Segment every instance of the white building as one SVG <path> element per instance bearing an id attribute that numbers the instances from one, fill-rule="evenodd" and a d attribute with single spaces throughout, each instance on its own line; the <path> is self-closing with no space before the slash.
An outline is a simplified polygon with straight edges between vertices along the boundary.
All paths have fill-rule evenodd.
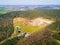
<path id="1" fill-rule="evenodd" d="M 26 32 L 25 37 L 27 37 L 31 34 L 27 33 Z"/>

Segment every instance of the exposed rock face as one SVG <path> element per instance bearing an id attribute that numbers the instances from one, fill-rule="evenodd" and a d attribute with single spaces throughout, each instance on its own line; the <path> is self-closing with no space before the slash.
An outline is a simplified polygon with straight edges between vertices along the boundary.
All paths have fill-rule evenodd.
<path id="1" fill-rule="evenodd" d="M 39 17 L 34 19 L 33 19 L 29 21 L 29 24 L 33 26 L 37 26 L 35 25 L 39 26 L 42 26 L 50 24 L 55 21 L 44 18 Z"/>

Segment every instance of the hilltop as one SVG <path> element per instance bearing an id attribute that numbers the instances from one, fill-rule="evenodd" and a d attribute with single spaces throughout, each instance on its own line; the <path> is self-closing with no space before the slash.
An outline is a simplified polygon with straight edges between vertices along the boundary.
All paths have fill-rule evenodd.
<path id="1" fill-rule="evenodd" d="M 19 22 L 19 21 L 24 20 L 24 21 L 28 21 L 29 22 L 29 20 L 34 20 L 32 22 L 35 22 L 36 20 L 38 20 L 39 16 L 40 18 L 43 17 L 43 19 L 45 20 L 45 19 L 48 19 L 46 20 L 47 21 L 47 20 L 54 20 L 55 22 L 51 24 L 51 27 L 50 27 L 49 26 L 47 27 L 48 29 L 46 29 L 46 31 L 48 31 L 49 33 L 48 33 L 49 35 L 47 37 L 49 37 L 50 34 L 51 34 L 50 31 L 53 32 L 55 34 L 55 32 L 53 32 L 56 29 L 58 28 L 60 30 L 59 26 L 60 27 L 59 24 L 60 23 L 59 20 L 60 20 L 60 9 L 40 9 L 39 8 L 34 10 L 27 10 L 27 11 L 12 11 L 12 12 L 8 12 L 8 13 L 0 14 L 0 31 L 1 32 L 0 35 L 1 37 L 0 37 L 0 43 L 2 41 L 5 39 L 11 37 L 12 34 L 14 33 L 15 30 L 14 30 L 14 26 L 15 24 L 14 23 L 16 22 L 16 24 L 18 24 L 17 22 L 19 22 L 19 24 L 20 26 L 24 26 L 24 25 L 22 25 L 22 23 Z M 32 34 L 32 39 L 35 36 L 36 37 L 36 35 L 42 33 L 42 36 L 44 36 L 43 34 L 45 34 L 45 28 L 44 29 L 40 29 L 40 27 L 37 26 L 35 27 L 33 26 L 33 27 L 29 25 L 24 27 L 27 28 L 27 31 L 29 29 L 29 26 L 31 30 L 33 29 L 33 30 L 35 30 L 35 28 L 38 30 L 39 30 L 39 32 L 38 32 L 36 34 L 35 33 Z M 52 41 L 52 38 L 51 41 L 50 41 L 50 38 L 47 40 L 50 42 L 52 41 L 54 43 L 54 41 Z M 37 36 L 39 39 L 40 40 L 40 37 L 42 38 L 41 36 L 39 37 L 39 35 Z M 31 37 L 26 38 L 26 40 L 29 40 L 29 38 L 31 38 Z M 14 19 L 17 19 L 17 21 L 16 20 L 14 21 Z M 20 41 L 17 43 L 20 44 Z M 44 30 L 40 32 L 40 30 Z M 21 41 L 25 43 L 24 41 Z M 18 19 L 20 17 L 20 19 Z M 53 28 L 51 29 L 51 27 Z M 53 31 L 51 31 L 52 29 Z M 16 39 L 14 38 L 14 40 Z M 22 39 L 25 40 L 25 39 Z M 57 26 L 55 27 L 55 26 Z M 34 40 L 36 40 L 34 39 Z M 15 42 L 13 41 L 13 42 Z M 5 43 L 5 44 L 7 44 Z M 30 23 L 29 24 L 30 24 Z M 35 23 L 36 24 L 36 23 Z M 13 24 L 14 24 L 14 25 Z M 28 27 L 28 28 L 27 27 Z M 36 27 L 37 27 L 37 28 Z M 49 28 L 48 28 L 49 27 Z M 23 28 L 24 29 L 24 28 Z M 49 29 L 50 29 L 50 30 Z M 49 34 L 50 33 L 50 34 Z M 2 35 L 1 35 L 2 34 Z M 47 35 L 47 34 L 46 34 Z M 45 37 L 44 37 L 45 38 Z M 37 39 L 37 38 L 36 38 Z M 9 40 L 8 40 L 9 41 Z M 33 44 L 32 45 L 33 45 Z"/>

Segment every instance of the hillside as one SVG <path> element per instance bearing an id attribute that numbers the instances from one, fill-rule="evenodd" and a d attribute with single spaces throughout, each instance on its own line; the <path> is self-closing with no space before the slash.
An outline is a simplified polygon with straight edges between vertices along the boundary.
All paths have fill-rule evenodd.
<path id="1" fill-rule="evenodd" d="M 49 25 L 46 27 L 42 29 L 37 32 L 34 33 L 30 36 L 26 38 L 25 38 L 17 43 L 16 45 L 28 45 L 26 44 L 31 45 L 60 45 L 60 27 L 59 29 L 60 25 L 60 21 L 57 21 L 55 22 L 50 25 Z M 38 36 L 37 37 L 37 35 L 38 35 Z"/>
<path id="2" fill-rule="evenodd" d="M 0 43 L 2 40 L 9 38 L 14 33 L 14 25 L 13 26 L 14 22 L 13 21 L 15 18 L 21 17 L 21 18 L 26 18 L 32 20 L 32 19 L 39 18 L 39 17 L 42 17 L 50 20 L 53 20 L 57 22 L 56 25 L 57 25 L 56 28 L 54 28 L 55 24 L 53 26 L 54 29 L 53 30 L 55 30 L 55 29 L 58 28 L 58 30 L 60 30 L 59 26 L 60 27 L 58 22 L 60 20 L 60 10 L 56 9 L 51 10 L 51 9 L 36 9 L 36 10 L 28 10 L 28 11 L 14 11 L 14 12 L 10 12 L 5 14 L 0 14 L 0 31 L 1 33 L 0 33 Z M 36 34 L 33 34 L 32 38 L 35 35 L 36 38 Z M 37 34 L 40 34 L 40 32 L 37 32 Z M 43 34 L 44 34 L 45 31 L 43 31 Z M 49 27 L 48 30 L 47 30 L 48 32 L 50 31 L 48 31 L 49 30 Z M 39 40 L 41 36 L 39 37 Z M 50 30 L 52 30 L 51 28 Z M 44 35 L 41 35 L 44 36 Z M 48 37 L 50 37 L 48 36 Z M 29 40 L 29 39 L 27 38 Z M 50 38 L 48 40 L 50 39 Z M 52 26 L 51 26 L 52 27 Z M 58 26 L 58 27 L 57 27 Z M 39 28 L 39 27 L 38 28 Z M 43 30 L 43 29 L 42 29 Z M 46 34 L 47 35 L 47 34 Z M 45 38 L 45 37 L 44 37 Z"/>

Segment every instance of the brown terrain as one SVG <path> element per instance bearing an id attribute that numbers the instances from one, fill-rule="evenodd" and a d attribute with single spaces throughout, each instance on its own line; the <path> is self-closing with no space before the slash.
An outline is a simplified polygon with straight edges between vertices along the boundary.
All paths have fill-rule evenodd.
<path id="1" fill-rule="evenodd" d="M 40 26 L 44 26 L 45 24 L 45 27 L 43 29 L 32 34 L 28 37 L 23 39 L 24 40 L 20 40 L 16 45 L 35 45 L 33 44 L 39 41 L 46 42 L 44 41 L 49 40 L 51 42 L 55 41 L 51 39 L 54 39 L 52 37 L 52 33 L 48 30 L 48 26 L 54 22 L 56 22 L 54 20 L 50 20 L 45 18 L 36 18 L 31 20 L 26 18 L 22 18 L 18 17 L 20 18 L 15 18 L 14 21 L 14 25 L 21 22 L 27 23 L 29 25 L 36 26 L 36 25 Z"/>

